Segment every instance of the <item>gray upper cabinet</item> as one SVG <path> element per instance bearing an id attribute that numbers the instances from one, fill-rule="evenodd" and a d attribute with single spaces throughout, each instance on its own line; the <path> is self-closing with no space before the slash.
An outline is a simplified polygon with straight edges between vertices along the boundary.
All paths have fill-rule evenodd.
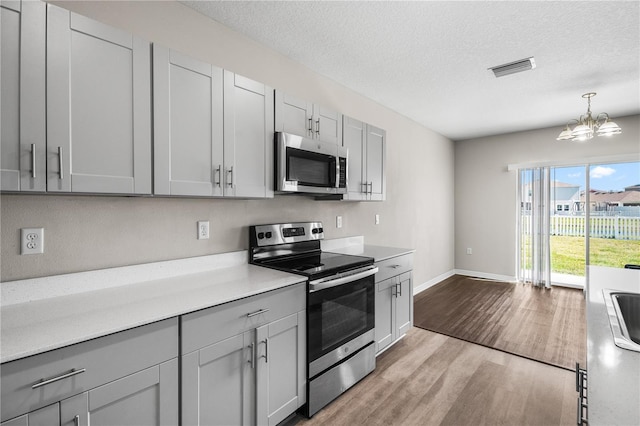
<path id="1" fill-rule="evenodd" d="M 173 50 L 154 44 L 153 50 L 154 154 L 154 193 L 162 195 L 223 196 L 222 185 L 223 169 L 223 69 L 193 59 Z"/>
<path id="2" fill-rule="evenodd" d="M 46 191 L 46 137 L 45 94 L 46 4 L 41 2 L 27 1 L 1 1 L 0 6 L 0 27 L 1 31 L 0 60 L 0 88 L 1 96 L 0 119 L 1 141 L 0 164 L 0 191 Z"/>
<path id="3" fill-rule="evenodd" d="M 349 149 L 347 193 L 344 198 L 350 200 L 360 200 L 383 201 L 386 195 L 385 162 L 386 131 L 355 119 L 345 116 L 343 123 L 343 146 Z"/>
<path id="4" fill-rule="evenodd" d="M 154 138 L 154 195 L 211 196 L 254 198 L 273 197 L 273 90 L 265 85 L 155 44 L 153 48 Z"/>
<path id="5" fill-rule="evenodd" d="M 289 133 L 309 138 L 331 143 L 342 144 L 342 114 L 336 111 L 302 100 L 278 90 L 275 94 L 275 127 L 276 131 Z"/>
<path id="6" fill-rule="evenodd" d="M 272 124 L 274 120 L 274 112 L 273 89 L 263 84 L 225 70 L 224 75 L 224 164 L 223 179 L 225 196 L 249 198 L 262 198 L 273 197 L 273 146 L 274 134 Z"/>
<path id="7" fill-rule="evenodd" d="M 116 29 L 52 5 L 47 5 L 47 191 L 134 194 L 151 194 L 151 60 L 149 43 L 124 31 Z"/>

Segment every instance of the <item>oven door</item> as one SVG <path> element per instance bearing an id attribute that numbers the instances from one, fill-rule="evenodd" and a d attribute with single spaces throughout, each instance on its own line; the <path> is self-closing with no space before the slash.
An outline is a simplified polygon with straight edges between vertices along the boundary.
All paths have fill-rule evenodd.
<path id="1" fill-rule="evenodd" d="M 355 271 L 349 276 L 339 275 L 331 279 L 313 281 L 309 282 L 308 319 L 308 354 L 310 366 L 309 377 L 313 376 L 350 355 L 374 340 L 374 316 L 375 274 L 379 268 L 372 266 L 368 266 Z"/>
<path id="2" fill-rule="evenodd" d="M 280 132 L 276 134 L 277 190 L 285 192 L 303 192 L 329 194 L 337 193 L 343 177 L 340 172 L 341 163 L 347 160 L 338 160 L 338 146 L 316 141 L 298 136 Z M 346 171 L 341 173 L 346 176 Z"/>

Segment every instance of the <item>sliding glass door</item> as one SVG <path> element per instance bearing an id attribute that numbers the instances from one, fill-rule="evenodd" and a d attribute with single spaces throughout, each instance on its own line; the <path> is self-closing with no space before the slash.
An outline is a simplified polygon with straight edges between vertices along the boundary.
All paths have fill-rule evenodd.
<path id="1" fill-rule="evenodd" d="M 544 167 L 519 170 L 519 205 L 518 223 L 519 231 L 518 280 L 546 286 L 554 284 L 582 287 L 585 283 L 588 265 L 615 267 L 621 268 L 628 264 L 640 264 L 640 162 L 611 164 L 597 164 L 567 167 Z"/>
<path id="2" fill-rule="evenodd" d="M 589 195 L 589 209 L 590 213 L 589 228 L 589 265 L 621 268 L 628 264 L 640 264 L 640 162 L 627 163 L 591 165 L 589 169 L 590 182 Z"/>

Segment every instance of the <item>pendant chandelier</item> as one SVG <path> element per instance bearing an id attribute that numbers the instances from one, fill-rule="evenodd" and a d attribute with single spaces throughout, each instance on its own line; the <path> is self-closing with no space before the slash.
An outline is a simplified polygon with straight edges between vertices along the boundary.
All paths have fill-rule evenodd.
<path id="1" fill-rule="evenodd" d="M 608 113 L 599 113 L 594 120 L 592 116 L 591 111 L 591 98 L 595 96 L 595 91 L 581 95 L 588 100 L 588 108 L 586 114 L 580 116 L 579 119 L 573 119 L 568 122 L 564 129 L 557 138 L 557 140 L 570 140 L 582 142 L 593 138 L 594 133 L 599 136 L 609 136 L 621 133 L 621 128 L 615 122 L 611 121 Z M 572 130 L 570 126 L 574 122 L 578 124 Z"/>

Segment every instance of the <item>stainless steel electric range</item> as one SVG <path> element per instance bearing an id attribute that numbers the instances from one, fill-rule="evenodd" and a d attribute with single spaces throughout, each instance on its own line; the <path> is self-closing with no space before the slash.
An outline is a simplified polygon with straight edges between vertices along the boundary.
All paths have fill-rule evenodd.
<path id="1" fill-rule="evenodd" d="M 306 276 L 308 285 L 307 308 L 307 403 L 303 413 L 310 417 L 375 369 L 374 320 L 374 304 L 375 283 L 374 276 L 378 269 L 373 264 L 374 258 L 341 254 L 321 251 L 320 242 L 324 237 L 322 222 L 301 222 L 282 224 L 256 225 L 250 227 L 250 263 Z"/>

